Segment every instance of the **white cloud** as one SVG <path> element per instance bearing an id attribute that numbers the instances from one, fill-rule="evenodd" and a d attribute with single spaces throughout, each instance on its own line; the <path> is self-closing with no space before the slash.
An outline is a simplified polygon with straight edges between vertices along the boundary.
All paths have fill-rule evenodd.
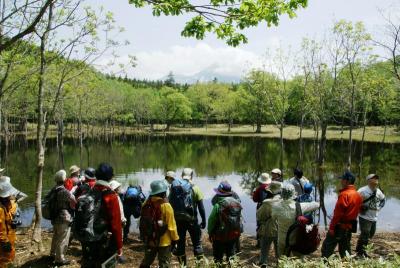
<path id="1" fill-rule="evenodd" d="M 249 69 L 261 66 L 261 57 L 255 53 L 240 48 L 224 47 L 215 48 L 205 43 L 199 43 L 194 46 L 173 46 L 164 50 L 148 51 L 140 51 L 134 55 L 137 57 L 137 66 L 128 71 L 128 76 L 137 78 L 158 79 L 165 77 L 171 71 L 176 75 L 190 76 L 207 69 L 212 71 L 218 75 L 239 77 L 242 77 Z M 120 57 L 119 62 L 128 63 L 128 57 Z"/>

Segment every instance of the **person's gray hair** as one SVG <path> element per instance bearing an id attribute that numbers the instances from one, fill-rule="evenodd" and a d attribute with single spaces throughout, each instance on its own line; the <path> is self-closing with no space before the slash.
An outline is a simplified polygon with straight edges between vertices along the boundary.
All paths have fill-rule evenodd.
<path id="1" fill-rule="evenodd" d="M 295 188 L 292 184 L 288 182 L 284 182 L 282 185 L 281 191 L 281 195 L 282 199 L 287 200 L 291 199 L 295 199 L 296 197 L 296 193 Z"/>
<path id="2" fill-rule="evenodd" d="M 56 183 L 61 183 L 65 181 L 66 179 L 66 175 L 67 175 L 66 171 L 62 169 L 62 170 L 57 171 L 55 174 L 54 179 Z"/>

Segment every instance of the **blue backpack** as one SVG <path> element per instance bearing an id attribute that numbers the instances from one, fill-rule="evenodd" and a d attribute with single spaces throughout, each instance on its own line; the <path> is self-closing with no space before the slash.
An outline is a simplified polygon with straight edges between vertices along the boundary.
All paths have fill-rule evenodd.
<path id="1" fill-rule="evenodd" d="M 190 222 L 195 220 L 195 207 L 193 197 L 193 191 L 192 186 L 188 181 L 175 179 L 171 186 L 170 190 L 169 201 L 171 205 L 174 210 L 174 214 L 176 221 L 181 221 Z"/>
<path id="2" fill-rule="evenodd" d="M 140 186 L 129 186 L 125 193 L 123 197 L 123 201 L 124 213 L 126 215 L 133 215 L 135 219 L 136 218 L 139 218 L 141 214 L 141 210 L 142 206 L 143 203 L 146 198 L 146 196 L 144 195 Z"/>

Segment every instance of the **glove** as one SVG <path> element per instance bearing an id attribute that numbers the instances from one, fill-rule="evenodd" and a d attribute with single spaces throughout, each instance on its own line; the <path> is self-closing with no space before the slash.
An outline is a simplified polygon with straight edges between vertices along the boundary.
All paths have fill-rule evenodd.
<path id="1" fill-rule="evenodd" d="M 205 229 L 206 225 L 206 222 L 204 221 L 202 221 L 200 225 L 201 229 Z"/>
<path id="2" fill-rule="evenodd" d="M 12 251 L 12 247 L 10 242 L 2 242 L 0 245 L 1 248 L 3 252 L 8 253 Z"/>

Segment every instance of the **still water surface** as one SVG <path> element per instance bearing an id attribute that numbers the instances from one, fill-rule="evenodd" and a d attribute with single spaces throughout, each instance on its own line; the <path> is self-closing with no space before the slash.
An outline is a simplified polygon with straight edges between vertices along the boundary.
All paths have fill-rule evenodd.
<path id="1" fill-rule="evenodd" d="M 329 222 L 337 196 L 338 181 L 336 177 L 343 172 L 347 158 L 347 143 L 343 141 L 327 141 L 326 163 L 323 170 L 319 172 L 314 163 L 316 145 L 310 140 L 305 142 L 303 162 L 299 162 L 299 141 L 285 141 L 283 158 L 280 162 L 280 149 L 279 140 L 262 138 L 175 136 L 160 137 L 142 136 L 134 136 L 123 139 L 118 139 L 108 143 L 96 141 L 88 141 L 81 150 L 75 140 L 67 140 L 64 149 L 64 165 L 67 169 L 71 164 L 77 164 L 83 167 L 91 166 L 96 167 L 99 162 L 108 162 L 113 165 L 117 179 L 126 187 L 130 183 L 139 183 L 147 194 L 152 180 L 161 179 L 166 170 L 174 170 L 179 174 L 184 167 L 192 167 L 196 174 L 194 181 L 202 190 L 205 196 L 205 206 L 208 214 L 211 209 L 211 199 L 214 194 L 213 190 L 221 180 L 228 180 L 236 192 L 240 195 L 244 209 L 245 233 L 255 234 L 255 206 L 250 197 L 250 193 L 256 185 L 256 179 L 261 172 L 267 172 L 283 163 L 284 178 L 289 179 L 292 174 L 292 170 L 298 163 L 303 168 L 305 176 L 321 187 L 316 198 L 323 194 Z M 378 173 L 381 177 L 381 186 L 388 198 L 386 205 L 380 214 L 378 229 L 388 231 L 400 231 L 400 145 L 384 145 L 376 143 L 365 143 L 363 150 L 363 161 L 360 166 L 361 143 L 355 143 L 353 171 L 361 176 L 357 183 L 359 187 L 365 184 L 365 175 L 369 173 Z M 21 204 L 24 225 L 29 225 L 32 219 L 35 182 L 35 143 L 15 140 L 7 150 L 2 149 L 1 165 L 7 168 L 6 175 L 10 176 L 14 185 L 30 197 Z M 53 186 L 53 174 L 63 166 L 55 140 L 49 140 L 47 147 L 46 169 L 44 175 L 44 193 Z M 321 217 L 317 216 L 321 224 L 325 223 L 322 211 Z M 50 222 L 44 221 L 43 226 L 48 227 Z"/>

